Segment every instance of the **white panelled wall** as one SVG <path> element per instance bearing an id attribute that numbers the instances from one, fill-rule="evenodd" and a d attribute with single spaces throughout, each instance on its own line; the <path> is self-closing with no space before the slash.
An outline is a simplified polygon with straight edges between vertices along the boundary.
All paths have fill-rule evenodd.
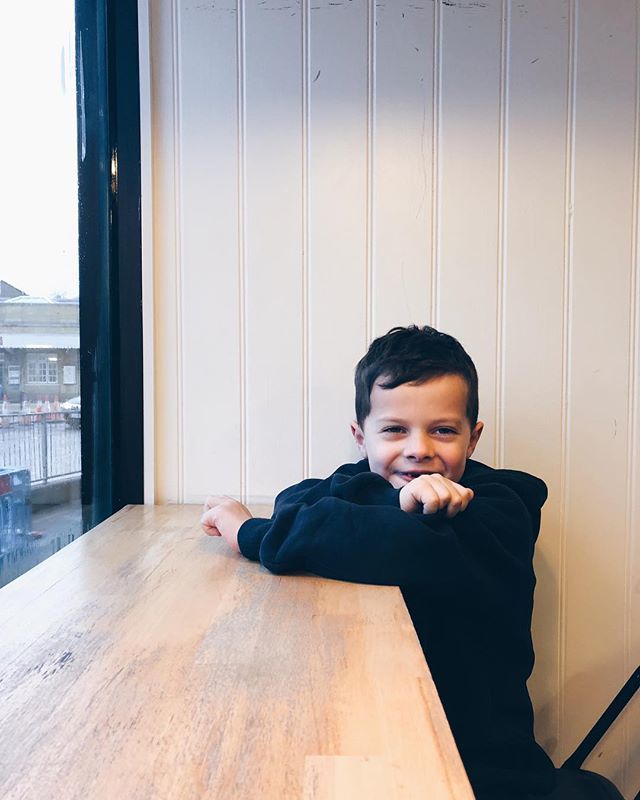
<path id="1" fill-rule="evenodd" d="M 531 683 L 539 739 L 558 764 L 576 745 L 640 659 L 640 579 L 638 177 L 638 4 L 630 0 L 412 0 L 141 0 L 149 60 L 148 174 L 145 207 L 152 226 L 146 304 L 153 317 L 154 342 L 147 340 L 147 374 L 155 374 L 147 452 L 155 454 L 155 472 L 148 472 L 147 496 L 159 502 L 200 502 L 210 491 L 262 502 L 306 475 L 324 475 L 356 454 L 350 440 L 353 368 L 371 338 L 398 324 L 430 323 L 458 337 L 476 361 L 481 381 L 481 417 L 487 425 L 477 456 L 492 465 L 522 468 L 544 477 L 550 490 L 537 557 L 538 583 L 534 630 L 537 664 Z M 586 762 L 630 792 L 640 789 L 640 697 Z"/>

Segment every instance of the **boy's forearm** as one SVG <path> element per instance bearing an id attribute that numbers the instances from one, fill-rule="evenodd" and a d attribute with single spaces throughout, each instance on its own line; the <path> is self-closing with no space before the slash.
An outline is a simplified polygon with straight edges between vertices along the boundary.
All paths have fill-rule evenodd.
<path id="1" fill-rule="evenodd" d="M 333 497 L 345 500 L 360 505 L 387 505 L 397 507 L 399 503 L 398 498 L 399 490 L 394 488 L 385 480 L 378 475 L 367 470 L 353 474 L 338 471 L 328 478 L 323 480 L 308 479 L 281 492 L 276 498 L 274 512 L 287 505 L 294 504 L 311 505 L 327 497 Z"/>
<path id="2" fill-rule="evenodd" d="M 513 531 L 501 531 L 501 525 L 487 526 L 482 497 L 478 502 L 479 514 L 466 512 L 450 522 L 441 516 L 427 518 L 420 514 L 409 514 L 396 507 L 367 507 L 332 498 L 325 498 L 312 506 L 289 504 L 269 520 L 250 520 L 241 527 L 239 538 L 241 553 L 260 562 L 274 573 L 309 572 L 328 578 L 364 583 L 388 585 L 420 584 L 432 591 L 434 596 L 458 602 L 460 591 L 482 605 L 510 602 L 510 593 L 518 590 L 519 583 L 526 581 L 528 548 L 526 535 L 521 560 L 504 548 L 504 541 L 513 540 Z M 496 575 L 506 570 L 511 577 L 506 580 L 496 580 Z"/>
<path id="3" fill-rule="evenodd" d="M 507 602 L 520 581 L 526 582 L 534 538 L 530 518 L 516 493 L 511 491 L 499 472 L 486 468 L 480 479 L 467 484 L 474 488 L 475 498 L 464 512 L 451 521 L 441 512 L 430 516 L 402 511 L 399 504 L 399 491 L 378 476 L 366 471 L 350 476 L 337 473 L 325 481 L 306 481 L 279 494 L 272 519 L 249 519 L 240 526 L 237 540 L 240 550 L 247 558 L 260 561 L 274 573 L 311 572 L 325 577 L 365 583 L 396 585 L 418 583 L 431 587 L 435 594 L 453 596 L 462 589 L 467 595 L 470 591 L 482 602 Z"/>

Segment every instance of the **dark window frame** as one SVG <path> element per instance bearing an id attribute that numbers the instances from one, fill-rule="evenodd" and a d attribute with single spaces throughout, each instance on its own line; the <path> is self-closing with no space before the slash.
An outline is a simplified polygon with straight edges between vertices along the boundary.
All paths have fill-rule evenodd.
<path id="1" fill-rule="evenodd" d="M 82 495 L 84 528 L 89 529 L 128 503 L 144 502 L 141 208 L 140 109 L 137 1 L 125 0 L 76 0 L 76 60 L 78 119 L 80 354 L 82 421 Z"/>

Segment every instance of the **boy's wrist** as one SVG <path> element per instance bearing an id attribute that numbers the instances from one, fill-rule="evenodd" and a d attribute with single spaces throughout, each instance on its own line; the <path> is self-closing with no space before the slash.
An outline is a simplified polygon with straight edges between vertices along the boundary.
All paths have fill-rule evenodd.
<path id="1" fill-rule="evenodd" d="M 253 517 L 243 522 L 238 530 L 237 541 L 239 550 L 242 555 L 251 560 L 259 560 L 260 547 L 264 537 L 268 532 L 272 520 L 263 518 Z"/>

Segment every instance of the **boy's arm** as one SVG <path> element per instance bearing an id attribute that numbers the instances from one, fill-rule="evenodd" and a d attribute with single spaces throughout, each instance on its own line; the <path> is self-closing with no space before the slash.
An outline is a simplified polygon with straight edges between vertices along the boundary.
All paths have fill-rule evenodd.
<path id="1" fill-rule="evenodd" d="M 345 464 L 327 479 L 307 479 L 282 491 L 276 498 L 274 506 L 274 516 L 282 509 L 291 505 L 308 506 L 327 496 L 332 496 L 362 505 L 388 504 L 397 508 L 399 491 L 394 489 L 386 480 L 368 470 L 368 461 L 364 460 L 355 464 Z M 222 536 L 233 550 L 239 551 L 238 534 L 240 526 L 247 520 L 253 518 L 248 508 L 236 500 L 227 496 L 208 496 L 205 501 L 200 525 L 207 535 Z M 254 560 L 260 560 L 257 554 Z"/>
<path id="2" fill-rule="evenodd" d="M 370 471 L 366 459 L 354 464 L 344 464 L 326 479 L 307 479 L 280 492 L 275 499 L 274 513 L 278 513 L 282 507 L 292 504 L 312 505 L 319 500 L 329 496 L 340 498 L 361 505 L 387 505 L 398 506 L 398 490 L 394 489 L 384 478 Z"/>
<path id="3" fill-rule="evenodd" d="M 304 571 L 330 578 L 366 583 L 393 585 L 421 584 L 438 596 L 446 596 L 455 603 L 461 591 L 467 596 L 471 593 L 483 604 L 507 602 L 529 579 L 529 568 L 535 535 L 529 513 L 517 493 L 506 486 L 485 481 L 475 491 L 475 497 L 465 512 L 452 519 L 403 512 L 398 505 L 361 505 L 341 498 L 325 497 L 310 505 L 284 504 L 271 520 L 255 519 L 246 521 L 239 529 L 238 542 L 241 552 L 277 573 Z"/>
<path id="4" fill-rule="evenodd" d="M 399 490 L 395 490 L 388 482 L 379 476 L 370 472 L 367 461 L 363 460 L 355 464 L 344 464 L 327 479 L 307 479 L 282 491 L 276 498 L 274 506 L 274 516 L 283 508 L 292 504 L 311 505 L 326 496 L 333 496 L 359 504 L 388 504 L 397 507 Z M 237 538 L 240 526 L 247 520 L 253 518 L 248 508 L 236 500 L 227 496 L 208 496 L 205 501 L 201 521 L 201 527 L 206 534 L 212 536 L 222 536 L 233 550 L 239 551 Z M 254 560 L 259 560 L 257 554 Z"/>
<path id="5" fill-rule="evenodd" d="M 274 509 L 275 514 L 286 505 L 298 503 L 309 505 L 328 496 L 345 500 L 361 505 L 387 505 L 400 508 L 408 512 L 420 511 L 429 515 L 441 510 L 446 510 L 446 516 L 450 518 L 465 510 L 473 496 L 473 490 L 452 481 L 438 474 L 426 474 L 411 481 L 401 489 L 396 489 L 386 480 L 377 474 L 366 471 L 354 475 L 345 472 L 338 471 L 324 481 L 308 479 L 280 493 L 276 499 Z"/>

